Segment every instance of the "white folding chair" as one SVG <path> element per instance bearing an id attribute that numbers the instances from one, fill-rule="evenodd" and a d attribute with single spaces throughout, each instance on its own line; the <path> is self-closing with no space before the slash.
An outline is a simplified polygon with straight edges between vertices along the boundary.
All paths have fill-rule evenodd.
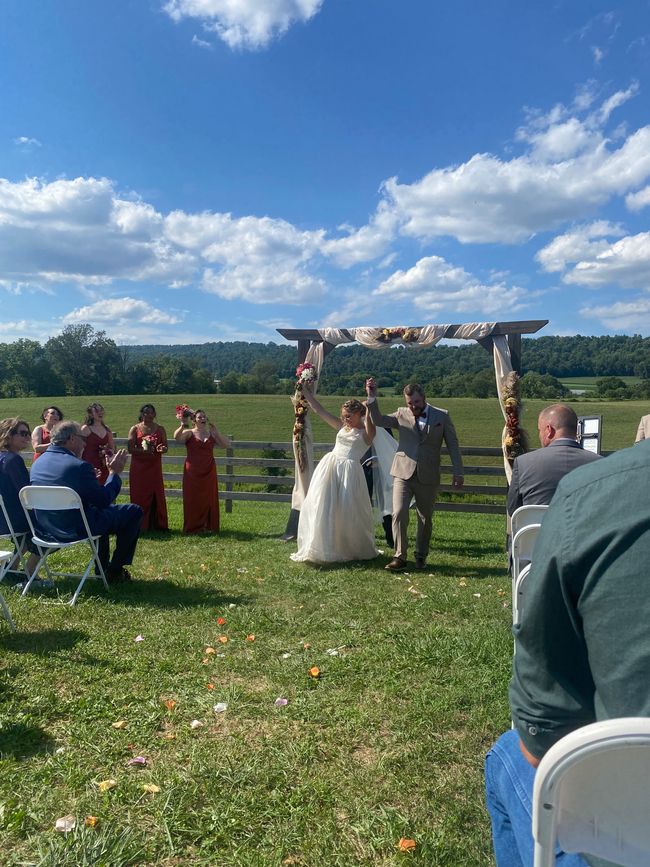
<path id="1" fill-rule="evenodd" d="M 72 488 L 57 486 L 30 486 L 21 489 L 19 496 L 27 517 L 32 534 L 32 540 L 38 550 L 39 562 L 26 583 L 21 595 L 24 596 L 28 591 L 35 577 L 44 564 L 48 577 L 55 576 L 81 578 L 69 604 L 74 605 L 86 580 L 90 576 L 93 565 L 97 567 L 98 574 L 93 576 L 101 579 L 107 591 L 109 588 L 99 556 L 98 549 L 99 536 L 91 533 L 80 497 Z M 54 511 L 78 510 L 87 535 L 73 541 L 58 542 L 41 539 L 33 521 L 32 510 Z M 87 542 L 91 550 L 90 558 L 83 573 L 50 572 L 46 561 L 51 554 Z"/>
<path id="2" fill-rule="evenodd" d="M 8 532 L 0 534 L 0 540 L 11 540 L 14 545 L 14 550 L 11 560 L 6 569 L 2 570 L 2 575 L 0 578 L 0 583 L 6 576 L 7 572 L 12 570 L 23 574 L 27 576 L 26 564 L 28 555 L 24 548 L 24 544 L 27 537 L 27 532 L 19 533 L 15 532 L 2 497 L 0 495 L 0 510 L 4 519 Z M 17 570 L 13 569 L 17 562 L 22 567 Z"/>
<path id="3" fill-rule="evenodd" d="M 535 842 L 534 867 L 553 867 L 555 860 L 554 850 L 557 843 L 566 852 L 578 852 L 602 858 L 624 867 L 646 867 L 650 862 L 650 718 L 620 718 L 592 724 L 577 730 L 563 738 L 551 748 L 541 761 L 536 772 L 533 791 L 533 834 Z"/>
<path id="4" fill-rule="evenodd" d="M 14 552 L 0 551 L 0 583 L 2 580 L 7 570 L 14 560 Z M 15 631 L 16 628 L 9 609 L 5 600 L 1 592 L 0 593 L 0 607 L 2 610 L 4 616 L 8 623 L 11 630 Z"/>
<path id="5" fill-rule="evenodd" d="M 515 580 L 512 603 L 513 626 L 518 626 L 521 622 L 523 614 L 523 595 L 525 582 L 529 575 L 531 567 L 529 562 L 519 573 Z"/>
<path id="6" fill-rule="evenodd" d="M 514 608 L 515 602 L 515 585 L 517 577 L 522 570 L 522 560 L 528 563 L 532 561 L 534 547 L 538 536 L 541 524 L 537 523 L 524 526 L 515 534 L 512 540 L 511 554 L 512 562 L 512 603 Z"/>
<path id="7" fill-rule="evenodd" d="M 541 524 L 544 515 L 548 508 L 548 505 L 524 505 L 515 510 L 511 517 L 511 535 L 513 538 L 520 529 L 531 524 Z"/>

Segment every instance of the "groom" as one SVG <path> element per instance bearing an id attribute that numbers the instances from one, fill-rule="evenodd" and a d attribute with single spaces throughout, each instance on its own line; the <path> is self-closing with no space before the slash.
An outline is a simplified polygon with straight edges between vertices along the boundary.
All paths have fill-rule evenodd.
<path id="1" fill-rule="evenodd" d="M 391 571 L 401 571 L 407 567 L 407 532 L 411 498 L 415 499 L 418 521 L 415 552 L 415 569 L 425 569 L 432 527 L 432 514 L 440 481 L 440 454 L 444 439 L 452 461 L 454 487 L 461 488 L 463 484 L 463 465 L 455 429 L 447 411 L 428 405 L 421 385 L 409 384 L 403 389 L 406 406 L 389 415 L 381 415 L 376 398 L 377 387 L 373 377 L 366 380 L 367 403 L 368 411 L 375 426 L 397 429 L 399 434 L 398 448 L 391 468 L 393 479 L 393 534 L 395 541 L 395 555 L 385 568 Z"/>

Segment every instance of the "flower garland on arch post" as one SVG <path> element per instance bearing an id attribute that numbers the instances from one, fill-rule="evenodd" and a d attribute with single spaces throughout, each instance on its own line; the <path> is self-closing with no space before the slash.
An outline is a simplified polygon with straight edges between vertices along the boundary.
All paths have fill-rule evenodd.
<path id="1" fill-rule="evenodd" d="M 303 393 L 305 383 L 315 383 L 317 379 L 316 370 L 313 364 L 306 362 L 299 365 L 296 369 L 297 381 L 294 396 L 292 400 L 294 407 L 294 415 L 293 438 L 298 464 L 301 471 L 305 470 L 306 462 L 306 457 L 304 443 L 304 434 L 306 417 L 309 407 Z"/>
<path id="2" fill-rule="evenodd" d="M 504 455 L 511 465 L 515 458 L 529 450 L 528 436 L 525 430 L 521 427 L 520 422 L 522 407 L 520 392 L 520 376 L 513 370 L 505 377 L 501 389 L 501 397 L 505 414 L 505 424 L 502 442 Z"/>

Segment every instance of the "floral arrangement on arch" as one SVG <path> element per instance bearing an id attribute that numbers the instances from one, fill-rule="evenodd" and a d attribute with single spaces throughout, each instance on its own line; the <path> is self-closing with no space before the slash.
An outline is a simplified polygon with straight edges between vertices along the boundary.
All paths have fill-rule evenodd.
<path id="1" fill-rule="evenodd" d="M 377 339 L 379 342 L 387 344 L 396 341 L 407 343 L 413 343 L 417 342 L 420 336 L 421 329 L 409 327 L 391 327 L 379 329 Z"/>
<path id="2" fill-rule="evenodd" d="M 313 384 L 317 379 L 316 370 L 313 364 L 306 362 L 299 365 L 296 369 L 296 387 L 293 400 L 294 412 L 293 441 L 295 445 L 298 464 L 300 469 L 304 470 L 306 463 L 306 457 L 304 445 L 304 439 L 305 421 L 309 406 L 303 395 L 304 385 L 308 383 Z"/>
<path id="3" fill-rule="evenodd" d="M 506 420 L 503 438 L 504 455 L 511 463 L 517 457 L 528 450 L 528 436 L 520 424 L 521 408 L 520 385 L 520 378 L 516 372 L 512 371 L 506 376 L 502 385 L 501 394 L 505 412 Z"/>

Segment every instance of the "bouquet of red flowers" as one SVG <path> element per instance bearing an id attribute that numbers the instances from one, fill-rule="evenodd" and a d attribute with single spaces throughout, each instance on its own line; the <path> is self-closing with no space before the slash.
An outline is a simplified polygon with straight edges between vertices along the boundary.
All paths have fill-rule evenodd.
<path id="1" fill-rule="evenodd" d="M 186 404 L 176 405 L 176 418 L 179 420 L 184 422 L 188 418 L 193 417 L 194 411 Z"/>

